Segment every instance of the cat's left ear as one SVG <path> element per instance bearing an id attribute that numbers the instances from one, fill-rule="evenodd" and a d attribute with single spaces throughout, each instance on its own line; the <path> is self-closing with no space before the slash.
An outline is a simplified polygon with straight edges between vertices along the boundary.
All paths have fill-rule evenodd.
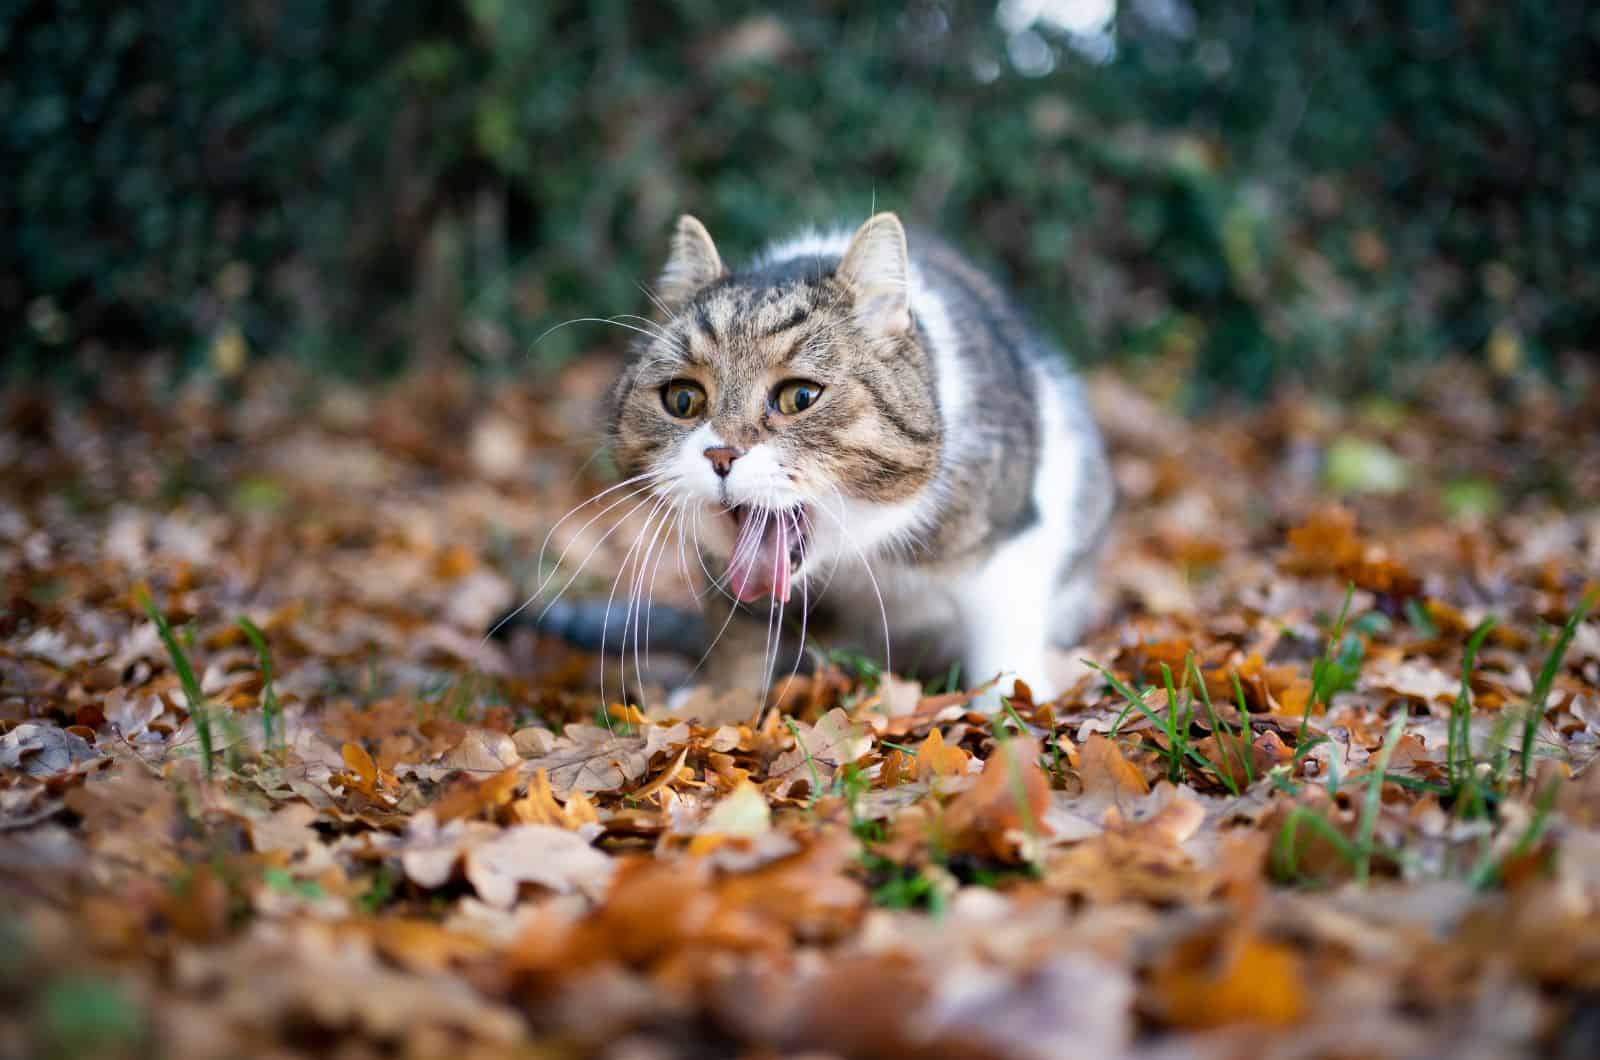
<path id="1" fill-rule="evenodd" d="M 909 262 L 905 231 L 898 217 L 892 212 L 884 212 L 871 217 L 854 234 L 840 262 L 837 275 L 855 291 L 857 320 L 867 329 L 883 334 L 900 334 L 909 330 L 911 323 L 909 304 Z"/>
<path id="2" fill-rule="evenodd" d="M 674 230 L 669 257 L 657 281 L 657 295 L 671 309 L 675 311 L 690 300 L 694 294 L 723 275 L 724 267 L 714 243 L 704 225 L 693 216 L 686 214 L 679 217 Z"/>

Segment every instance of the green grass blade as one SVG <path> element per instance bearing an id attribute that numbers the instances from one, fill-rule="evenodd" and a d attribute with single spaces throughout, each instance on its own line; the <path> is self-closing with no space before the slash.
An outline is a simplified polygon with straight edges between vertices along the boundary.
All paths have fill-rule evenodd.
<path id="1" fill-rule="evenodd" d="M 1355 865 L 1359 863 L 1359 851 L 1334 825 L 1318 813 L 1306 806 L 1296 806 L 1290 812 L 1274 841 L 1271 859 L 1279 879 L 1292 880 L 1299 876 L 1297 841 L 1301 825 L 1305 825 L 1328 841 L 1347 864 Z"/>
<path id="2" fill-rule="evenodd" d="M 1144 702 L 1141 696 L 1113 674 L 1095 662 L 1086 659 L 1084 661 L 1089 667 L 1102 675 L 1119 695 L 1123 697 L 1127 704 L 1114 722 L 1108 734 L 1109 737 L 1115 737 L 1127 715 L 1132 709 L 1137 709 L 1153 724 L 1160 726 L 1164 724 Z"/>
<path id="3" fill-rule="evenodd" d="M 1320 702 L 1326 707 L 1331 698 L 1338 653 L 1343 640 L 1345 627 L 1354 591 L 1354 584 L 1350 582 L 1323 658 L 1313 666 L 1313 687 L 1303 715 L 1297 743 L 1303 744 L 1309 729 L 1309 719 L 1316 705 Z"/>
<path id="4" fill-rule="evenodd" d="M 208 779 L 213 775 L 213 741 L 207 705 L 187 656 L 164 617 L 146 592 L 140 590 L 138 597 L 141 605 L 158 630 L 159 635 L 168 652 L 185 694 L 191 716 L 195 721 L 202 751 L 204 772 Z"/>
<path id="5" fill-rule="evenodd" d="M 1560 785 L 1559 780 L 1548 785 L 1541 791 L 1535 804 L 1535 812 L 1527 827 L 1504 859 L 1498 860 L 1488 856 L 1482 859 L 1469 877 L 1469 883 L 1476 889 L 1484 889 L 1499 881 L 1502 867 L 1505 862 L 1525 856 L 1543 834 Z"/>
<path id="6" fill-rule="evenodd" d="M 1520 776 L 1523 783 L 1527 783 L 1531 770 L 1533 746 L 1539 723 L 1543 716 L 1546 702 L 1567 650 L 1576 632 L 1577 627 L 1584 619 L 1596 600 L 1592 593 L 1584 597 L 1569 617 L 1545 661 L 1535 685 L 1525 717 L 1520 752 Z"/>
<path id="7" fill-rule="evenodd" d="M 1498 621 L 1491 615 L 1479 623 L 1469 636 L 1464 655 L 1459 689 L 1453 705 L 1448 733 L 1449 743 L 1447 750 L 1447 771 L 1452 787 L 1462 782 L 1473 767 L 1470 738 L 1471 728 L 1471 697 L 1470 682 L 1477 655 L 1483 641 Z"/>
<path id="8" fill-rule="evenodd" d="M 269 752 L 273 749 L 274 733 L 276 728 L 280 745 L 284 738 L 280 722 L 281 708 L 275 692 L 274 675 L 266 637 L 248 617 L 242 616 L 236 622 L 254 646 L 263 676 L 262 707 L 263 749 Z"/>
<path id="9" fill-rule="evenodd" d="M 1254 785 L 1253 766 L 1250 756 L 1250 744 L 1248 736 L 1237 736 L 1225 733 L 1217 715 L 1202 674 L 1192 652 L 1186 658 L 1188 669 L 1197 688 L 1212 725 L 1212 730 L 1218 741 L 1218 747 L 1227 755 L 1232 754 L 1242 759 L 1247 779 L 1247 787 Z M 1232 794 L 1238 795 L 1239 791 L 1230 769 L 1227 775 L 1222 778 Z M 1248 714 L 1244 713 L 1243 718 L 1245 727 L 1243 732 L 1248 733 Z"/>
<path id="10" fill-rule="evenodd" d="M 1381 807 L 1381 792 L 1389 761 L 1403 731 L 1408 713 L 1403 709 L 1392 722 L 1383 742 L 1369 782 L 1358 832 L 1357 849 L 1360 855 L 1355 867 L 1357 882 L 1364 886 L 1368 880 L 1377 817 Z"/>
<path id="11" fill-rule="evenodd" d="M 1180 735 L 1179 728 L 1178 699 L 1175 689 L 1171 671 L 1168 665 L 1163 661 L 1161 668 L 1167 699 L 1166 731 L 1169 741 L 1169 778 L 1174 784 L 1182 781 L 1182 760 L 1184 756 L 1184 746 L 1187 742 L 1187 732 Z M 1182 727 L 1187 731 L 1187 723 Z"/>
<path id="12" fill-rule="evenodd" d="M 820 777 L 810 750 L 804 742 L 797 724 L 792 718 L 785 717 L 784 721 L 793 734 L 806 762 L 812 782 L 808 805 L 814 806 L 821 794 Z"/>

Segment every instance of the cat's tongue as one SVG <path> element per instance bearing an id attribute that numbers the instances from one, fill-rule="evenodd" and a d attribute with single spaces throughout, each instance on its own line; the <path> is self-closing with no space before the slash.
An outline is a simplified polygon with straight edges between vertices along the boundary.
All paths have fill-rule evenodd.
<path id="1" fill-rule="evenodd" d="M 750 602 L 769 595 L 786 603 L 790 596 L 790 572 L 789 549 L 792 531 L 785 527 L 780 515 L 745 512 L 740 515 L 737 535 L 728 567 L 729 585 L 739 601 Z"/>

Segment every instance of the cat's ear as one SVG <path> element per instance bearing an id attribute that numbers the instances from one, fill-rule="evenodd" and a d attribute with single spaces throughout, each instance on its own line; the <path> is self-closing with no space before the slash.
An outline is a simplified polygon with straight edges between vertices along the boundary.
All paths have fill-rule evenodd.
<path id="1" fill-rule="evenodd" d="M 657 281 L 657 294 L 668 307 L 675 311 L 691 299 L 694 294 L 723 275 L 724 267 L 713 241 L 703 224 L 693 216 L 686 214 L 679 217 L 674 230 L 669 257 Z"/>
<path id="2" fill-rule="evenodd" d="M 899 334 L 909 330 L 911 323 L 909 304 L 909 266 L 906 236 L 901 222 L 894 213 L 884 212 L 871 217 L 853 235 L 839 265 L 838 276 L 855 291 L 857 319 L 864 327 L 882 334 Z"/>

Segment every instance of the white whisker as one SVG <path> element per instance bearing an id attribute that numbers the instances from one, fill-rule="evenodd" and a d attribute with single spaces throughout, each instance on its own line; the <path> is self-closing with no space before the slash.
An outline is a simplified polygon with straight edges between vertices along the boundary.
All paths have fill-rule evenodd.
<path id="1" fill-rule="evenodd" d="M 609 706 L 605 692 L 605 659 L 607 652 L 607 636 L 609 629 L 609 615 L 614 604 L 618 585 L 626 572 L 654 518 L 668 498 L 663 495 L 655 498 L 643 525 L 626 554 L 612 585 L 603 617 L 600 641 L 601 653 L 601 709 L 606 716 L 609 729 Z M 620 650 L 624 664 L 622 676 L 624 684 L 621 694 L 625 702 L 627 693 L 625 685 L 625 641 Z"/>
<path id="2" fill-rule="evenodd" d="M 655 472 L 648 472 L 622 481 L 581 502 L 565 514 L 553 525 L 542 543 L 536 562 L 536 569 L 542 568 L 544 555 L 551 539 L 559 527 L 579 511 L 615 491 L 654 476 Z M 546 576 L 528 597 L 512 611 L 503 616 L 489 629 L 480 642 L 480 648 L 500 629 L 519 615 L 539 597 L 552 579 L 571 547 L 570 543 L 558 558 L 550 574 Z M 597 520 L 619 505 L 649 489 L 652 484 L 648 482 L 606 507 L 581 527 L 574 536 L 574 541 Z"/>

